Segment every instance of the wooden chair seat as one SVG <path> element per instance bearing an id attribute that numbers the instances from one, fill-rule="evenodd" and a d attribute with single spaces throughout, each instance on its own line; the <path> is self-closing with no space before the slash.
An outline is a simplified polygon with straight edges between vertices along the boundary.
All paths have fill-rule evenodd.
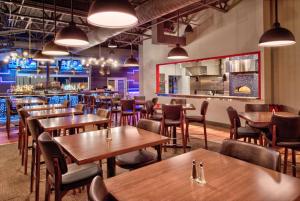
<path id="1" fill-rule="evenodd" d="M 190 122 L 190 123 L 194 122 L 201 123 L 206 119 L 202 116 L 185 116 L 185 120 Z"/>
<path id="2" fill-rule="evenodd" d="M 116 157 L 116 161 L 117 165 L 123 168 L 128 169 L 134 169 L 138 167 L 142 164 L 148 164 L 152 162 L 155 162 L 157 158 L 157 154 L 146 150 L 139 150 L 137 151 L 136 151 L 120 155 Z"/>

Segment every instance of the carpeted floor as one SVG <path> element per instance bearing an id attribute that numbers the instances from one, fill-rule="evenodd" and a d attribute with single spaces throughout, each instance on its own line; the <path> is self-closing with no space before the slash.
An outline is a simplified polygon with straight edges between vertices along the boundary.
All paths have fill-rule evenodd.
<path id="1" fill-rule="evenodd" d="M 30 183 L 30 175 L 23 175 L 23 168 L 20 162 L 20 157 L 17 150 L 17 144 L 8 144 L 6 145 L 0 145 L 0 151 L 1 155 L 0 162 L 0 201 L 25 201 L 34 200 L 34 193 L 30 193 L 29 187 Z M 83 201 L 87 199 L 85 190 L 80 193 L 78 192 L 75 193 L 71 191 L 62 199 L 65 201 Z M 182 153 L 182 149 L 178 149 L 168 148 L 167 152 L 163 152 L 162 155 L 163 159 L 165 159 Z M 45 172 L 45 165 L 42 165 L 41 174 L 42 180 L 40 186 L 40 200 L 44 200 Z M 202 139 L 191 137 L 191 143 L 192 149 L 196 149 L 204 146 L 204 142 Z M 218 151 L 221 144 L 213 142 L 208 142 L 209 150 Z M 127 171 L 123 169 L 117 168 L 117 175 Z M 106 164 L 103 165 L 104 171 L 104 175 L 106 175 Z M 29 165 L 31 158 L 29 155 Z M 54 199 L 52 194 L 51 199 L 52 200 Z M 30 165 L 29 168 L 30 171 Z"/>

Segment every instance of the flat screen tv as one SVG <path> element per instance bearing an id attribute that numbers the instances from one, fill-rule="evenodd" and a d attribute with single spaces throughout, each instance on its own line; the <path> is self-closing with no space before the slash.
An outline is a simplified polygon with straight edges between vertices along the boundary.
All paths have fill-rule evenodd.
<path id="1" fill-rule="evenodd" d="M 22 69 L 35 70 L 37 69 L 37 61 L 34 60 L 30 58 L 14 58 L 13 60 L 12 58 L 8 64 L 9 69 L 16 69 L 19 65 Z"/>
<path id="2" fill-rule="evenodd" d="M 64 72 L 69 71 L 71 71 L 73 69 L 77 71 L 82 71 L 83 69 L 83 67 L 80 60 L 68 60 L 64 59 L 60 61 L 60 71 Z"/>

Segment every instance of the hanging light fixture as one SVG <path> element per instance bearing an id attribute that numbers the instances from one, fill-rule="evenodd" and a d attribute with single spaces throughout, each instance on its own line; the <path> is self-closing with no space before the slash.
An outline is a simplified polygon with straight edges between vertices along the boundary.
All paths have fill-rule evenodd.
<path id="1" fill-rule="evenodd" d="M 132 42 L 131 45 L 131 56 L 128 58 L 126 60 L 124 64 L 125 67 L 138 66 L 139 66 L 139 65 L 138 61 L 134 58 L 133 53 Z"/>
<path id="2" fill-rule="evenodd" d="M 89 11 L 87 19 L 88 23 L 95 26 L 109 28 L 120 28 L 131 27 L 137 24 L 138 23 L 138 19 L 136 15 L 136 13 L 132 5 L 126 0 L 95 0 L 91 5 Z"/>
<path id="3" fill-rule="evenodd" d="M 71 21 L 69 25 L 70 26 L 65 27 L 59 31 L 56 35 L 54 43 L 60 45 L 64 46 L 77 47 L 85 46 L 89 44 L 88 38 L 84 31 L 83 31 L 79 28 L 78 28 L 74 22 L 73 4 L 73 0 L 71 0 Z"/>
<path id="4" fill-rule="evenodd" d="M 264 47 L 276 47 L 292 45 L 296 43 L 295 38 L 292 32 L 285 28 L 281 27 L 279 22 L 278 19 L 278 0 L 275 0 L 275 23 L 273 24 L 273 28 L 272 28 L 264 33 L 261 37 L 259 41 L 259 46 Z"/>
<path id="5" fill-rule="evenodd" d="M 68 49 L 66 47 L 55 44 L 53 40 L 49 41 L 51 42 L 45 43 L 47 44 L 43 47 L 42 54 L 53 56 L 64 56 L 69 55 Z M 56 25 L 56 0 L 54 0 L 54 27 L 55 37 L 56 35 L 56 30 L 57 32 Z"/>
<path id="6" fill-rule="evenodd" d="M 188 58 L 188 54 L 184 48 L 180 47 L 179 42 L 179 12 L 178 10 L 177 26 L 177 43 L 175 48 L 171 49 L 169 53 L 168 54 L 168 59 L 186 59 Z"/>
<path id="7" fill-rule="evenodd" d="M 185 29 L 184 32 L 185 33 L 192 33 L 193 31 L 193 29 L 191 25 L 189 24 L 188 24 Z"/>
<path id="8" fill-rule="evenodd" d="M 118 46 L 115 40 L 113 39 L 111 39 L 108 44 L 108 47 L 111 48 L 117 48 Z"/>
<path id="9" fill-rule="evenodd" d="M 47 55 L 43 55 L 42 52 L 43 51 L 37 51 L 34 56 L 34 59 L 41 62 L 49 62 L 53 61 L 53 58 Z M 45 0 L 43 0 L 43 33 L 42 46 L 44 46 L 44 42 L 45 30 L 44 23 L 45 25 L 45 15 L 44 17 L 45 13 L 44 15 L 45 11 Z"/>

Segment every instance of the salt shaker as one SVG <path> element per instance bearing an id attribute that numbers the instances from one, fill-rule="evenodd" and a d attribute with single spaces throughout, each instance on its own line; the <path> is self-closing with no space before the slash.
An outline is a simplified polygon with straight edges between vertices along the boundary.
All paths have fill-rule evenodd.
<path id="1" fill-rule="evenodd" d="M 272 112 L 273 116 L 275 113 L 275 109 L 273 107 Z"/>
<path id="2" fill-rule="evenodd" d="M 206 184 L 205 176 L 204 173 L 204 169 L 203 162 L 200 162 L 199 167 L 199 177 L 197 178 L 197 182 L 200 184 Z"/>
<path id="3" fill-rule="evenodd" d="M 193 180 L 197 179 L 197 173 L 196 162 L 197 161 L 193 160 L 192 165 L 192 173 L 191 177 Z"/>

